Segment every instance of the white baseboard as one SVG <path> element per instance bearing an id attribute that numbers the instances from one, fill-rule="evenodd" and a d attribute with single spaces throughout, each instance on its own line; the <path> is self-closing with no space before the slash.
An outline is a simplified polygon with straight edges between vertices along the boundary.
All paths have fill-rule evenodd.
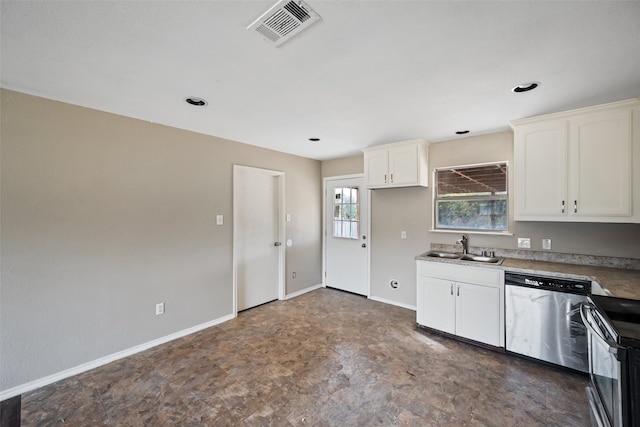
<path id="1" fill-rule="evenodd" d="M 285 300 L 291 299 L 301 295 L 312 291 L 323 287 L 323 285 L 322 284 L 318 284 L 295 292 L 290 294 L 285 295 Z"/>
<path id="2" fill-rule="evenodd" d="M 394 301 L 386 299 L 373 296 L 369 296 L 369 299 L 387 304 L 398 306 L 404 308 L 415 311 L 417 310 L 416 306 L 414 306 Z"/>
<path id="3" fill-rule="evenodd" d="M 232 314 L 214 320 L 188 328 L 166 336 L 135 346 L 65 370 L 0 392 L 0 402 L 8 399 L 75 375 L 85 372 L 148 349 L 199 331 L 225 322 L 236 317 Z"/>

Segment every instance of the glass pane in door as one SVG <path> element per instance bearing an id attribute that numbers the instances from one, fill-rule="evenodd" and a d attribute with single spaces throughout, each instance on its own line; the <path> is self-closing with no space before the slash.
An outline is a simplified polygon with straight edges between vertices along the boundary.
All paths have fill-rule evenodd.
<path id="1" fill-rule="evenodd" d="M 343 187 L 334 189 L 334 209 L 333 236 L 337 238 L 354 239 L 359 239 L 359 200 L 359 187 Z"/>

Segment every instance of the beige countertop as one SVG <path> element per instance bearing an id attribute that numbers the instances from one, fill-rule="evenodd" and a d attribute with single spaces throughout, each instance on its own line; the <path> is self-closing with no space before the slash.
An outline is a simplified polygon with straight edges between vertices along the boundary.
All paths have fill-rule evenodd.
<path id="1" fill-rule="evenodd" d="M 505 258 L 501 265 L 493 265 L 453 260 L 447 260 L 423 256 L 416 256 L 417 260 L 436 262 L 454 263 L 484 267 L 498 268 L 506 271 L 510 271 L 542 275 L 552 273 L 561 277 L 585 279 L 596 281 L 601 287 L 610 291 L 613 296 L 640 300 L 640 270 L 625 269 L 584 265 L 551 262 L 510 258 Z"/>

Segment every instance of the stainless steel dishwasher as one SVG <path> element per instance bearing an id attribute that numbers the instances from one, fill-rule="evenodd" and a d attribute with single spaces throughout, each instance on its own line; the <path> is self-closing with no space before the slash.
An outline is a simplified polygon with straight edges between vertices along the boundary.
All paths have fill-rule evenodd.
<path id="1" fill-rule="evenodd" d="M 586 329 L 580 317 L 580 305 L 591 291 L 591 282 L 587 281 L 532 275 L 525 275 L 505 272 L 505 321 L 506 347 L 507 351 L 584 372 L 588 372 L 588 341 Z"/>

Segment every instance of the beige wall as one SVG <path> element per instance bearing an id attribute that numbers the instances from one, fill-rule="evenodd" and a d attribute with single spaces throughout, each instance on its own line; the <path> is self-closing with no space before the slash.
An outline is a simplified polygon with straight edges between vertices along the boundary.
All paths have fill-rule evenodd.
<path id="1" fill-rule="evenodd" d="M 355 174 L 360 174 L 364 172 L 364 159 L 362 154 L 355 156 L 342 158 L 338 159 L 323 161 L 321 168 L 322 177 L 330 177 Z"/>
<path id="2" fill-rule="evenodd" d="M 432 232 L 432 185 L 428 188 L 386 189 L 372 191 L 371 274 L 371 295 L 415 307 L 415 271 L 414 256 L 429 249 L 431 243 L 454 244 L 460 233 L 450 233 Z M 541 250 L 541 239 L 552 238 L 552 252 L 636 258 L 640 258 L 640 247 L 636 236 L 640 236 L 640 224 L 555 223 L 535 222 L 515 222 L 511 219 L 509 227 L 514 236 L 470 234 L 470 245 L 509 249 L 517 249 L 517 237 L 528 237 L 532 239 L 532 250 Z M 513 133 L 507 131 L 431 144 L 429 152 L 430 180 L 434 168 L 500 161 L 507 161 L 513 167 Z M 348 162 L 341 163 L 339 159 L 323 163 L 323 176 L 329 176 L 324 170 L 332 172 L 335 165 L 350 166 L 335 169 L 341 174 L 357 173 L 362 171 L 363 164 L 355 165 L 350 157 Z M 394 290 L 388 285 L 391 278 L 400 282 L 400 289 Z M 400 239 L 400 231 L 407 231 L 407 240 Z M 510 171 L 509 187 L 513 188 L 513 175 Z M 513 212 L 513 203 L 511 199 L 509 212 Z"/>
<path id="3" fill-rule="evenodd" d="M 3 90 L 1 94 L 1 255 L 0 348 L 1 370 L 0 390 L 5 390 L 176 332 L 232 314 L 232 164 L 240 164 L 284 171 L 286 175 L 286 207 L 292 218 L 285 233 L 295 244 L 286 250 L 287 274 L 287 294 L 321 283 L 321 166 L 320 162 L 177 129 Z M 155 317 L 155 302 L 166 303 L 166 314 Z M 217 214 L 224 214 L 224 226 L 214 225 Z"/>
<path id="4" fill-rule="evenodd" d="M 510 214 L 509 230 L 514 236 L 496 236 L 477 234 L 469 234 L 470 246 L 483 246 L 508 249 L 517 249 L 517 237 L 531 237 L 532 250 L 542 251 L 542 238 L 552 238 L 552 252 L 634 258 L 640 258 L 640 246 L 632 236 L 640 236 L 640 224 L 561 223 L 513 221 L 513 198 L 510 198 L 509 208 Z M 440 167 L 507 160 L 510 166 L 509 188 L 513 190 L 513 132 L 503 132 L 455 140 L 430 145 L 430 170 Z M 430 232 L 428 242 L 452 244 L 459 238 L 457 234 Z M 429 223 L 431 227 L 432 209 L 429 199 Z"/>
<path id="5" fill-rule="evenodd" d="M 321 283 L 321 247 L 322 177 L 363 173 L 363 156 L 319 162 L 199 134 L 3 90 L 1 94 L 0 175 L 1 260 L 0 303 L 0 390 L 5 390 L 232 313 L 232 164 L 239 164 L 286 171 L 286 210 L 292 215 L 285 234 L 295 242 L 286 252 L 288 294 Z M 431 227 L 431 187 L 372 191 L 372 240 L 371 296 L 415 306 L 415 270 L 413 256 L 428 249 L 431 242 L 454 243 L 458 235 L 429 232 Z M 511 237 L 470 235 L 471 245 L 515 249 L 517 237 L 531 237 L 533 250 L 540 250 L 541 238 L 552 238 L 554 252 L 562 252 L 640 258 L 639 224 L 510 223 Z M 512 133 L 505 132 L 431 144 L 430 168 L 502 160 L 513 162 Z M 166 302 L 166 315 L 154 316 L 155 302 Z M 215 226 L 215 215 L 224 214 L 225 225 Z M 399 290 L 390 289 L 389 280 L 399 280 Z M 407 239 L 400 239 L 400 231 L 407 231 Z"/>
<path id="6" fill-rule="evenodd" d="M 408 306 L 414 307 L 416 303 L 416 265 L 414 259 L 416 255 L 425 251 L 425 243 L 428 239 L 429 230 L 428 215 L 430 188 L 419 187 L 376 190 L 372 191 L 371 212 L 372 229 L 371 234 L 371 260 L 370 289 L 372 296 L 396 302 Z M 394 289 L 389 285 L 392 279 L 398 280 L 398 289 Z M 401 231 L 406 231 L 406 239 L 401 239 Z"/>

